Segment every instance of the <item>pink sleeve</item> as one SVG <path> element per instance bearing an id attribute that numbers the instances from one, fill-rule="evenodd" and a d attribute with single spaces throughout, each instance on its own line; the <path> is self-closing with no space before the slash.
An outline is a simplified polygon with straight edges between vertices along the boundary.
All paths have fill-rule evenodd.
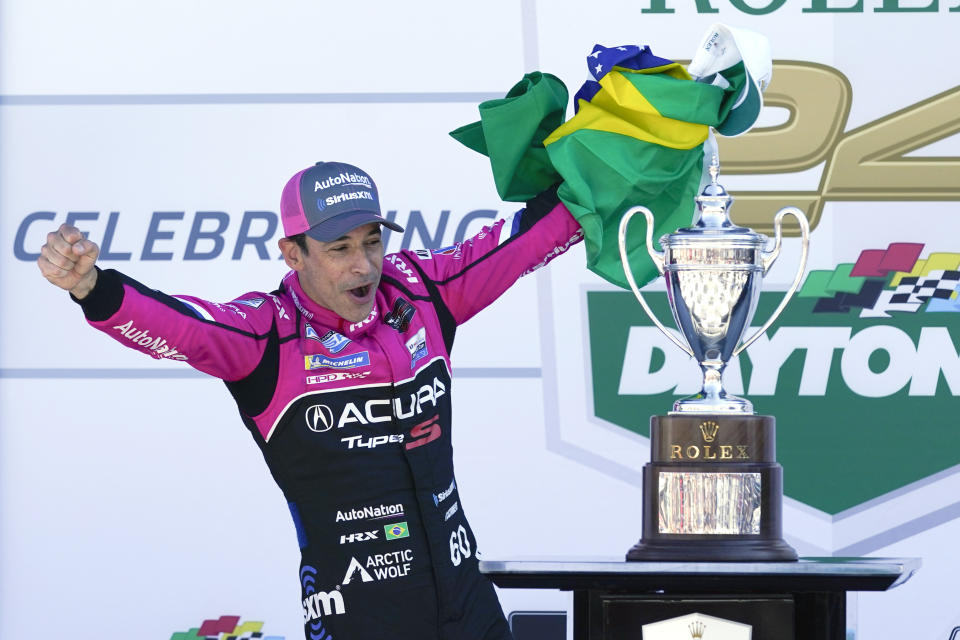
<path id="1" fill-rule="evenodd" d="M 543 266 L 581 240 L 583 236 L 580 226 L 564 205 L 558 202 L 554 192 L 547 192 L 529 203 L 527 207 L 482 229 L 476 236 L 448 248 L 431 251 L 406 251 L 388 256 L 387 260 L 399 271 L 401 281 L 405 271 L 418 271 L 428 279 L 427 289 L 436 288 L 457 325 L 463 323 L 504 293 L 518 278 Z"/>
<path id="2" fill-rule="evenodd" d="M 89 323 L 124 345 L 158 359 L 167 359 L 183 361 L 198 370 L 228 381 L 240 380 L 254 369 L 262 356 L 267 336 L 274 324 L 274 308 L 282 303 L 270 294 L 248 293 L 229 303 L 219 304 L 188 296 L 171 296 L 149 288 L 117 271 L 100 271 L 95 289 L 80 302 Z"/>

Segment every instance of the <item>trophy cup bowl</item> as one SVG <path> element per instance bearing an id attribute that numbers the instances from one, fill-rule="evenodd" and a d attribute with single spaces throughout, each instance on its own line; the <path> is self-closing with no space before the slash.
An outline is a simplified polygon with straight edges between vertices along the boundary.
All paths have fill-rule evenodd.
<path id="1" fill-rule="evenodd" d="M 622 217 L 619 233 L 620 253 L 628 283 L 647 315 L 664 334 L 699 363 L 703 376 L 700 393 L 676 401 L 668 415 L 651 416 L 651 457 L 643 472 L 643 537 L 627 554 L 627 560 L 688 561 L 796 561 L 797 554 L 782 538 L 782 469 L 775 459 L 775 418 L 755 415 L 751 401 L 725 393 L 721 378 L 726 365 L 763 334 L 781 313 L 801 281 L 808 253 L 809 227 L 804 214 L 793 206 L 781 209 L 774 218 L 775 246 L 766 252 L 767 237 L 733 224 L 728 217 L 732 199 L 718 183 L 719 164 L 715 156 L 710 167 L 712 181 L 696 199 L 697 212 L 692 226 L 661 237 L 662 254 L 652 244 L 653 213 L 645 207 L 633 207 Z M 659 273 L 665 277 L 668 302 L 683 341 L 658 321 L 637 287 L 627 258 L 626 233 L 631 216 L 642 212 L 647 220 L 646 247 Z M 764 277 L 780 254 L 784 215 L 794 215 L 800 226 L 803 241 L 797 276 L 772 315 L 751 337 L 742 340 L 755 313 Z"/>

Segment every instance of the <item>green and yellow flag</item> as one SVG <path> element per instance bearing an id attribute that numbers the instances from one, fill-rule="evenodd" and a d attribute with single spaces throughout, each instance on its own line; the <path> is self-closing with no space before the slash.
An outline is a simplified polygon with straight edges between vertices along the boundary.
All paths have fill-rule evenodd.
<path id="1" fill-rule="evenodd" d="M 550 74 L 530 73 L 502 99 L 480 105 L 481 121 L 451 132 L 452 137 L 490 157 L 500 197 L 509 201 L 525 201 L 543 189 L 562 181 L 557 193 L 584 229 L 588 268 L 613 284 L 627 288 L 619 255 L 617 237 L 620 218 L 632 206 L 643 205 L 651 209 L 656 219 L 655 238 L 690 224 L 704 172 L 704 146 L 712 127 L 723 122 L 748 79 L 742 61 L 724 71 L 719 81 L 695 81 L 680 64 L 653 55 L 649 48 L 633 45 L 608 48 L 597 44 L 587 59 L 594 80 L 586 82 L 574 98 L 575 116 L 563 123 L 567 91 L 562 82 Z M 645 249 L 645 225 L 639 221 L 629 229 L 630 258 L 636 280 L 641 286 L 657 275 Z"/>

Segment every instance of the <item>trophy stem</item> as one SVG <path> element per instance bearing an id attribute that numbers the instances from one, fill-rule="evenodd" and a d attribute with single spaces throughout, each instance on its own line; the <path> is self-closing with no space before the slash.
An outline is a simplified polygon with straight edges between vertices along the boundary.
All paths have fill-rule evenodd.
<path id="1" fill-rule="evenodd" d="M 705 414 L 709 413 L 750 415 L 754 413 L 753 406 L 749 400 L 728 394 L 722 386 L 722 374 L 727 362 L 717 359 L 711 359 L 699 362 L 704 376 L 700 393 L 676 401 L 669 415 L 686 414 Z"/>
<path id="2" fill-rule="evenodd" d="M 703 380 L 701 394 L 705 397 L 719 400 L 722 396 L 726 395 L 722 386 L 722 373 L 725 368 L 725 362 L 718 360 L 708 360 L 701 363 L 703 375 Z"/>

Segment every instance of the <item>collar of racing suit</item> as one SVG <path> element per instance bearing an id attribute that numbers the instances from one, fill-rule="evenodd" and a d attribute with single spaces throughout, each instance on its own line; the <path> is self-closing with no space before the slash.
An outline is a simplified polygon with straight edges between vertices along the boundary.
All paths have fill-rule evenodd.
<path id="1" fill-rule="evenodd" d="M 324 327 L 333 328 L 343 335 L 354 337 L 365 334 L 381 320 L 380 308 L 385 308 L 385 299 L 381 286 L 377 289 L 374 305 L 370 314 L 360 322 L 352 323 L 330 310 L 314 302 L 302 289 L 297 272 L 292 270 L 283 277 L 282 284 L 306 322 L 313 323 Z"/>

